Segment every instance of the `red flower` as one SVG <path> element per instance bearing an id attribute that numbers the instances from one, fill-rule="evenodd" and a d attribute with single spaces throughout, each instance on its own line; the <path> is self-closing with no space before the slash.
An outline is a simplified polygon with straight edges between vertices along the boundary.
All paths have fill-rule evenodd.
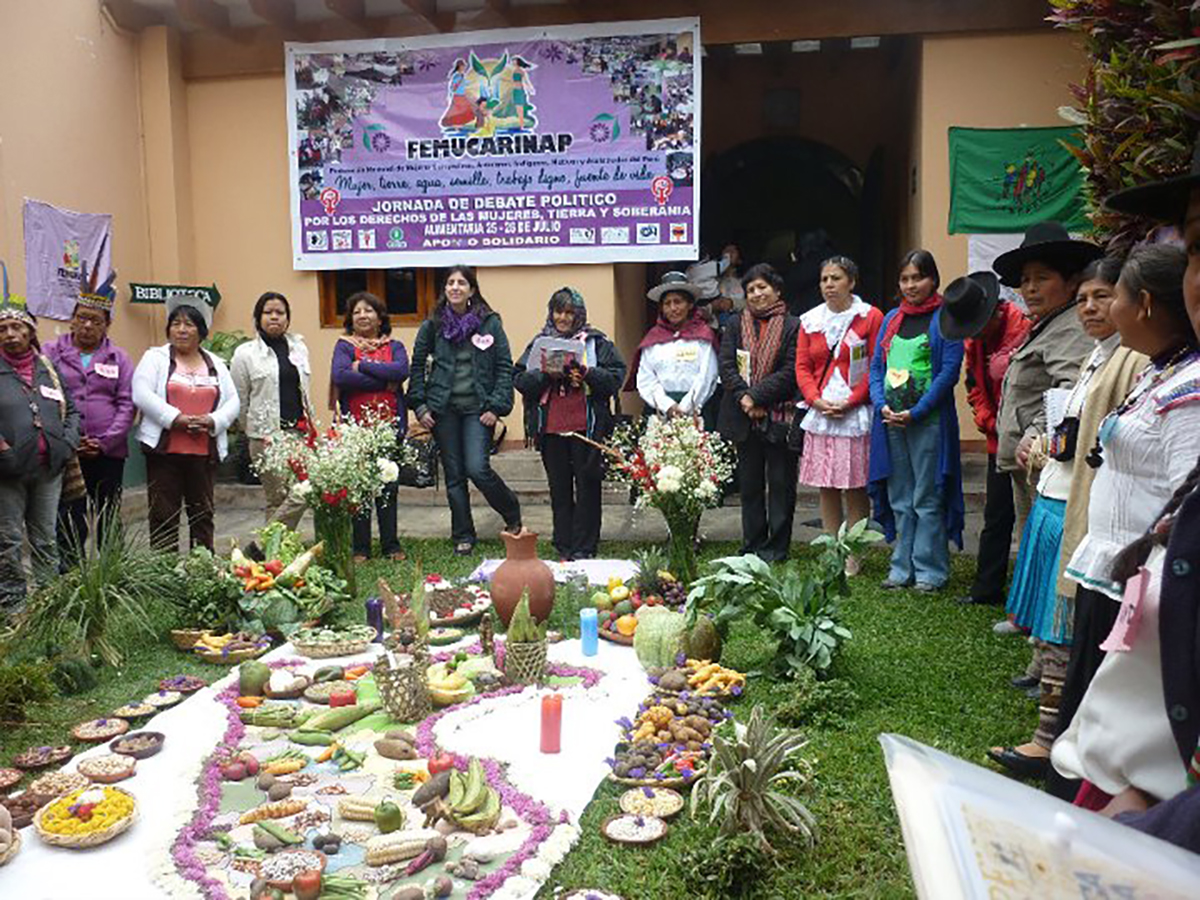
<path id="1" fill-rule="evenodd" d="M 337 506 L 342 498 L 335 493 L 328 491 L 322 493 L 322 498 L 325 504 L 329 506 Z"/>

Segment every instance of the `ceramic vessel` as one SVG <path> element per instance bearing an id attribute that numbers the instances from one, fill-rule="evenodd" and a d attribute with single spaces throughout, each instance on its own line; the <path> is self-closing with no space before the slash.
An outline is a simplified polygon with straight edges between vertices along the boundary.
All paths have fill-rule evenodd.
<path id="1" fill-rule="evenodd" d="M 530 614 L 541 623 L 548 618 L 553 606 L 555 594 L 555 583 L 553 574 L 547 565 L 538 558 L 536 553 L 537 533 L 523 530 L 518 534 L 500 532 L 506 547 L 506 558 L 493 574 L 491 585 L 491 595 L 493 606 L 506 629 L 524 591 L 528 590 Z"/>

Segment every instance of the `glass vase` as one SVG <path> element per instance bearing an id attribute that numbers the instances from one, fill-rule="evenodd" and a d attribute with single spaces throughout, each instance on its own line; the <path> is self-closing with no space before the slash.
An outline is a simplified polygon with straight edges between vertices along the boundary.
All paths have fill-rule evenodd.
<path id="1" fill-rule="evenodd" d="M 317 540 L 323 542 L 323 550 L 320 563 L 333 571 L 347 583 L 347 591 L 351 598 L 357 598 L 357 588 L 353 556 L 352 527 L 352 519 L 348 512 L 322 504 L 314 507 L 314 529 Z"/>
<path id="2" fill-rule="evenodd" d="M 669 534 L 668 547 L 669 571 L 687 586 L 698 577 L 698 566 L 696 556 L 696 542 L 699 525 L 699 515 L 677 515 L 666 516 Z"/>

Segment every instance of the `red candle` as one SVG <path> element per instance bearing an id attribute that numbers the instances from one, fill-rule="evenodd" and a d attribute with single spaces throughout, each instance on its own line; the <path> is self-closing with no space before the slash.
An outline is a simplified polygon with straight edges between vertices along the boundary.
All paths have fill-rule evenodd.
<path id="1" fill-rule="evenodd" d="M 559 753 L 561 746 L 562 698 L 560 694 L 542 696 L 541 721 L 541 735 L 540 748 L 542 753 Z"/>

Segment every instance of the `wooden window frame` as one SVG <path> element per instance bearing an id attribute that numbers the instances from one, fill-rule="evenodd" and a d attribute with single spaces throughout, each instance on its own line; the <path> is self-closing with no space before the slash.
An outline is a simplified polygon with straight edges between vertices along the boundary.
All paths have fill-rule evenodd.
<path id="1" fill-rule="evenodd" d="M 417 327 L 426 319 L 436 303 L 435 268 L 415 268 L 416 276 L 417 308 L 414 313 L 395 314 L 390 317 L 393 327 Z M 318 271 L 320 322 L 322 328 L 343 328 L 344 316 L 337 311 L 336 270 Z M 367 290 L 381 298 L 385 297 L 386 269 L 369 269 L 367 273 Z"/>

